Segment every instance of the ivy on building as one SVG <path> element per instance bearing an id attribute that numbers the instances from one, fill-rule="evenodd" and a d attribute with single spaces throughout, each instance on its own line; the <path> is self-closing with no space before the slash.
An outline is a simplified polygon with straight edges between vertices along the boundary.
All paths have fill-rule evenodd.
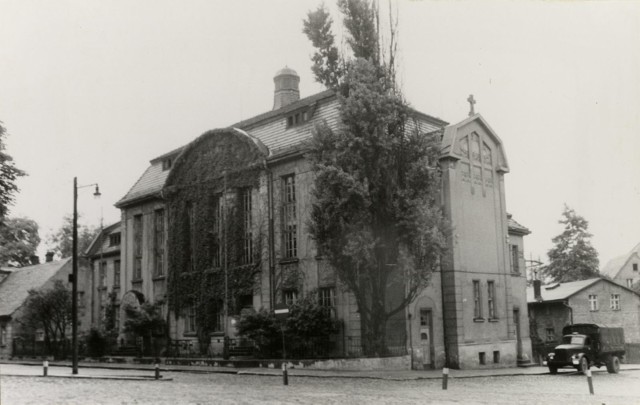
<path id="1" fill-rule="evenodd" d="M 187 308 L 195 308 L 197 333 L 200 342 L 208 344 L 210 333 L 223 330 L 220 315 L 224 307 L 224 299 L 226 295 L 229 315 L 239 314 L 247 297 L 252 297 L 259 286 L 259 277 L 263 253 L 264 226 L 260 223 L 250 223 L 251 233 L 247 232 L 242 199 L 246 190 L 253 190 L 253 213 L 260 205 L 255 190 L 259 190 L 260 174 L 264 167 L 264 153 L 247 137 L 230 130 L 217 130 L 206 133 L 186 147 L 177 158 L 164 190 L 168 214 L 168 271 L 169 281 L 168 302 L 176 317 L 185 317 Z M 251 216 L 257 221 L 267 215 L 255 215 Z M 248 258 L 246 244 L 250 238 L 250 253 Z"/>

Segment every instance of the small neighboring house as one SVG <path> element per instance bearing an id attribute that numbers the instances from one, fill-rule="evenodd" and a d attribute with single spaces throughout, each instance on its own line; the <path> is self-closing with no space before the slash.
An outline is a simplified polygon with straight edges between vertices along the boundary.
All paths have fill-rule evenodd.
<path id="1" fill-rule="evenodd" d="M 560 342 L 564 326 L 576 323 L 593 323 L 613 327 L 624 327 L 625 343 L 640 344 L 640 295 L 630 289 L 603 278 L 593 278 L 591 279 L 565 283 L 555 283 L 541 287 L 539 280 L 534 281 L 534 285 L 527 288 L 527 298 L 531 328 L 531 338 L 533 345 L 534 357 L 539 358 Z"/>
<path id="2" fill-rule="evenodd" d="M 118 306 L 121 298 L 121 232 L 120 221 L 104 228 L 96 237 L 84 254 L 90 260 L 90 285 L 88 301 L 90 306 L 89 316 L 91 325 L 98 328 L 101 328 L 104 318 L 104 312 L 107 307 L 110 293 L 115 293 L 115 302 Z M 116 328 L 119 328 L 119 309 L 116 312 Z"/>
<path id="3" fill-rule="evenodd" d="M 45 263 L 13 269 L 0 283 L 0 358 L 12 357 L 13 352 L 13 340 L 27 331 L 23 327 L 21 320 L 25 303 L 28 296 L 28 291 L 34 289 L 48 289 L 52 287 L 57 279 L 67 283 L 72 270 L 72 262 L 71 257 L 56 261 L 50 260 Z M 79 302 L 78 308 L 79 330 L 88 329 L 89 323 L 85 315 L 84 295 L 87 285 L 87 272 L 81 264 L 79 270 L 78 298 Z"/>
<path id="4" fill-rule="evenodd" d="M 609 261 L 601 271 L 601 274 L 611 279 L 615 282 L 630 288 L 636 283 L 640 282 L 640 242 L 630 251 Z"/>

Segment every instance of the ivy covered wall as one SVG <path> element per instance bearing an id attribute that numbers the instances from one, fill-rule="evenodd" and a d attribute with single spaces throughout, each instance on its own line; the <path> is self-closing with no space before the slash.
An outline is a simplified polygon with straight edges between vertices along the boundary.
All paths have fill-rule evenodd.
<path id="1" fill-rule="evenodd" d="M 210 333 L 221 329 L 219 313 L 223 310 L 225 292 L 225 267 L 227 277 L 229 314 L 238 314 L 244 307 L 251 306 L 253 297 L 259 290 L 262 267 L 266 253 L 266 218 L 261 208 L 264 204 L 259 182 L 264 173 L 264 162 L 268 151 L 259 142 L 242 132 L 234 129 L 209 131 L 192 142 L 179 155 L 167 180 L 163 192 L 168 213 L 168 303 L 176 318 L 185 316 L 187 308 L 195 308 L 197 323 L 197 335 L 206 341 Z"/>

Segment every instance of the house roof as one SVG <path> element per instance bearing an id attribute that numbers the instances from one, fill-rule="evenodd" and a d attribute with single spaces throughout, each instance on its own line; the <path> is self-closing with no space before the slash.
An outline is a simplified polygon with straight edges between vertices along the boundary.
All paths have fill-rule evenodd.
<path id="1" fill-rule="evenodd" d="M 11 316 L 24 302 L 28 296 L 28 290 L 40 288 L 64 266 L 72 259 L 70 257 L 62 260 L 24 267 L 17 269 L 7 276 L 5 280 L 0 285 L 0 316 Z"/>
<path id="2" fill-rule="evenodd" d="M 106 236 L 111 235 L 109 234 L 120 232 L 120 226 L 121 222 L 119 221 L 102 229 L 102 231 L 97 234 L 87 249 L 85 250 L 84 255 L 89 256 L 93 254 L 97 253 L 105 248 L 104 243 L 106 240 Z M 109 249 L 109 246 L 106 246 L 107 249 L 112 250 L 120 250 L 119 246 L 115 249 Z"/>
<path id="3" fill-rule="evenodd" d="M 599 282 L 603 282 L 610 283 L 616 286 L 638 295 L 636 292 L 624 286 L 612 282 L 612 281 L 599 277 L 590 279 L 564 283 L 554 283 L 547 285 L 541 287 L 541 296 L 543 302 L 563 301 L 592 285 Z M 527 302 L 530 303 L 539 303 L 535 296 L 533 286 L 526 288 Z"/>
<path id="4" fill-rule="evenodd" d="M 610 260 L 601 270 L 601 274 L 605 275 L 613 279 L 617 276 L 620 271 L 626 264 L 634 255 L 640 257 L 640 243 L 634 247 L 627 253 Z"/>
<path id="5" fill-rule="evenodd" d="M 512 233 L 518 235 L 522 235 L 522 236 L 530 234 L 531 232 L 528 228 L 522 225 L 513 219 L 511 214 L 507 214 L 508 222 L 508 229 L 509 233 Z"/>
<path id="6" fill-rule="evenodd" d="M 313 110 L 320 104 L 325 105 L 337 99 L 334 90 L 326 90 L 301 99 L 275 110 L 269 111 L 231 125 L 230 128 L 244 132 L 247 136 L 256 138 L 267 148 L 269 157 L 278 158 L 299 147 L 301 143 L 310 137 L 310 130 L 301 126 L 283 133 L 279 133 L 278 136 L 257 136 L 250 131 L 255 128 L 262 126 L 286 116 L 302 108 L 309 107 Z M 176 157 L 185 149 L 187 144 L 150 160 L 151 164 L 126 194 L 126 195 L 115 204 L 118 208 L 149 198 L 158 197 L 165 184 L 171 169 L 163 170 L 162 160 L 172 156 Z M 435 126 L 446 126 L 447 122 L 412 109 L 412 113 Z"/>

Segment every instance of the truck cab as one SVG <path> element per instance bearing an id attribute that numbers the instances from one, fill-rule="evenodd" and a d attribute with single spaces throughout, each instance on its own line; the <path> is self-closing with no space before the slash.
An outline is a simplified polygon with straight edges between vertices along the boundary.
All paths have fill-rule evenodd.
<path id="1" fill-rule="evenodd" d="M 592 366 L 600 367 L 605 364 L 609 373 L 618 373 L 620 368 L 620 359 L 625 355 L 624 340 L 624 333 L 622 328 L 612 328 L 600 325 L 590 324 L 567 325 L 563 330 L 562 343 L 555 347 L 554 351 L 548 354 L 546 358 L 546 363 L 551 374 L 556 374 L 559 368 L 568 367 L 576 368 L 580 372 L 584 373 Z"/>

